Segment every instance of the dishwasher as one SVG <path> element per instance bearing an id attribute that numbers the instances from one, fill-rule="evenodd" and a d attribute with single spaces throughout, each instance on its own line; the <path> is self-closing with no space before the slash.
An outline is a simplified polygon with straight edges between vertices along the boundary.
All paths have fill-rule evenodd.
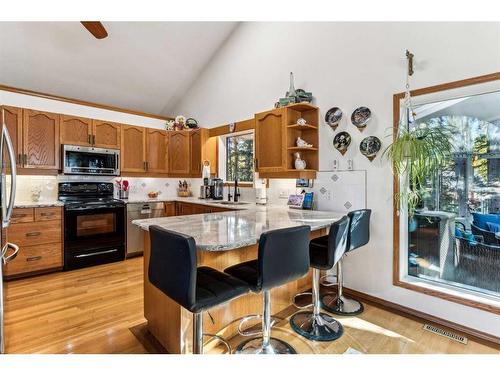
<path id="1" fill-rule="evenodd" d="M 165 207 L 163 202 L 155 202 L 153 203 L 128 203 L 127 206 L 127 257 L 131 257 L 141 255 L 144 249 L 144 232 L 137 226 L 132 224 L 132 221 L 138 219 L 145 219 L 149 218 L 162 217 L 166 216 L 165 211 Z"/>

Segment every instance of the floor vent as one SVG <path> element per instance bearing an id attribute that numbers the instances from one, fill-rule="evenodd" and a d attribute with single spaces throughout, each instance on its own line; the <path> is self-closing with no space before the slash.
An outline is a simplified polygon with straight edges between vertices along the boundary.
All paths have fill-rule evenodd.
<path id="1" fill-rule="evenodd" d="M 468 341 L 467 337 L 459 335 L 455 333 L 448 331 L 442 329 L 431 325 L 426 323 L 423 327 L 423 329 L 428 331 L 450 339 L 456 341 L 465 345 L 469 342 Z"/>

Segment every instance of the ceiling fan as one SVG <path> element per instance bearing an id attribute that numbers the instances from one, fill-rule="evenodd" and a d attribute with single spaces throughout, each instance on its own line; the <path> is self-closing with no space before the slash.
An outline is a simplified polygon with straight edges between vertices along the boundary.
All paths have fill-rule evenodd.
<path id="1" fill-rule="evenodd" d="M 95 38 L 100 39 L 107 38 L 108 34 L 101 22 L 97 21 L 81 21 L 81 23 Z"/>

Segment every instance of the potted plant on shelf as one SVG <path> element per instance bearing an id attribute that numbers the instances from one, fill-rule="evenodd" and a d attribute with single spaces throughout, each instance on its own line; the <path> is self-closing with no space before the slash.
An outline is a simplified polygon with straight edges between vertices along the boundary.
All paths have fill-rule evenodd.
<path id="1" fill-rule="evenodd" d="M 407 176 L 406 183 L 402 184 L 400 190 L 396 196 L 396 203 L 399 209 L 408 209 L 408 215 L 409 231 L 414 231 L 416 228 L 416 221 L 414 217 L 417 208 L 422 201 L 425 183 L 428 178 L 434 176 L 437 171 L 451 155 L 453 147 L 451 133 L 447 127 L 428 126 L 424 123 L 414 127 L 400 126 L 400 131 L 392 143 L 384 150 L 383 157 L 386 157 L 391 163 L 395 175 L 403 178 Z"/>

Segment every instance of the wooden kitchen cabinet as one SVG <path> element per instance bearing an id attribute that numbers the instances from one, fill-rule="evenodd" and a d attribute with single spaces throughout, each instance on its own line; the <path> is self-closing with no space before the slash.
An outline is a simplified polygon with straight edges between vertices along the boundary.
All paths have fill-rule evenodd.
<path id="1" fill-rule="evenodd" d="M 39 207 L 35 208 L 15 208 L 12 217 L 11 224 L 7 229 L 7 237 L 8 241 L 16 244 L 20 247 L 18 255 L 14 260 L 5 265 L 5 276 L 9 279 L 47 272 L 62 269 L 63 263 L 63 239 L 62 216 L 62 207 Z"/>
<path id="2" fill-rule="evenodd" d="M 255 170 L 261 178 L 301 178 L 314 179 L 319 166 L 319 109 L 307 103 L 299 103 L 256 114 L 255 115 Z M 302 159 L 306 161 L 306 169 L 301 170 L 295 169 L 295 155 L 298 151 Z M 299 136 L 313 147 L 297 147 L 296 142 Z M 300 118 L 306 119 L 306 125 L 298 125 L 296 121 Z"/>
<path id="3" fill-rule="evenodd" d="M 74 116 L 65 115 L 61 115 L 60 134 L 60 140 L 61 144 L 75 145 L 80 146 L 92 146 L 92 121 L 91 119 Z"/>
<path id="4" fill-rule="evenodd" d="M 189 173 L 191 177 L 202 177 L 203 163 L 206 160 L 210 161 L 211 170 L 211 174 L 214 175 L 217 173 L 217 137 L 209 138 L 209 130 L 207 129 L 201 128 L 190 132 L 190 171 Z"/>
<path id="5" fill-rule="evenodd" d="M 92 120 L 93 145 L 94 147 L 105 148 L 120 149 L 121 129 L 121 125 L 113 122 L 98 120 Z"/>
<path id="6" fill-rule="evenodd" d="M 283 107 L 273 110 L 261 113 L 255 115 L 255 137 L 256 151 L 255 163 L 256 169 L 259 173 L 264 172 L 281 172 L 286 169 L 285 160 L 286 155 L 283 147 L 285 143 L 285 133 L 283 125 L 285 116 Z"/>
<path id="7" fill-rule="evenodd" d="M 146 129 L 148 128 L 128 125 L 121 125 L 121 172 L 146 172 Z"/>
<path id="8" fill-rule="evenodd" d="M 50 169 L 55 170 L 59 170 L 60 152 L 59 148 L 60 144 L 60 115 L 55 113 L 45 112 L 28 109 L 23 109 L 23 132 L 22 136 L 23 152 L 23 168 Z"/>
<path id="9" fill-rule="evenodd" d="M 169 139 L 167 131 L 148 128 L 146 136 L 146 148 L 147 152 L 146 163 L 147 161 L 146 168 L 147 172 L 164 174 L 168 173 L 168 147 Z"/>
<path id="10" fill-rule="evenodd" d="M 169 133 L 169 146 L 168 150 L 169 156 L 169 174 L 172 176 L 188 176 L 190 173 L 190 131 L 174 131 Z"/>
<path id="11" fill-rule="evenodd" d="M 18 168 L 22 167 L 23 160 L 22 147 L 22 122 L 23 118 L 22 113 L 22 108 L 12 107 L 6 106 L 2 106 L 4 119 L 4 122 L 10 135 L 14 149 L 14 152 L 16 156 L 16 164 Z"/>
<path id="12" fill-rule="evenodd" d="M 165 216 L 169 217 L 172 216 L 176 216 L 176 202 L 174 201 L 170 201 L 172 202 L 164 202 L 165 212 Z"/>

